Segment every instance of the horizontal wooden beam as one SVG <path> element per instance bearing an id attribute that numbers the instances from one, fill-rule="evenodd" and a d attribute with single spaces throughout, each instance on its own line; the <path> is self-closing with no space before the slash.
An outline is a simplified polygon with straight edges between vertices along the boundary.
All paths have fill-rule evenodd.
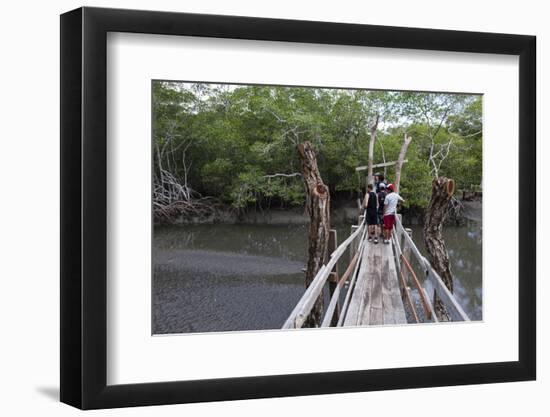
<path id="1" fill-rule="evenodd" d="M 396 164 L 398 162 L 396 161 L 392 161 L 390 162 L 382 163 L 373 165 L 373 168 L 377 168 L 391 166 Z M 356 171 L 362 171 L 367 169 L 369 167 L 367 166 L 360 166 L 355 168 Z M 408 160 L 404 160 L 403 163 L 409 162 L 408 161 Z"/>

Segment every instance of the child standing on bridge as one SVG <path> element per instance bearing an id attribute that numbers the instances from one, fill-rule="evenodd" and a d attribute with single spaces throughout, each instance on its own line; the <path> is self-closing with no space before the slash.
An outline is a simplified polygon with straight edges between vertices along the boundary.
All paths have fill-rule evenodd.
<path id="1" fill-rule="evenodd" d="M 388 244 L 390 243 L 391 235 L 395 221 L 395 217 L 398 203 L 405 201 L 400 195 L 394 192 L 394 185 L 390 183 L 387 187 L 387 193 L 384 202 L 384 243 Z"/>
<path id="2" fill-rule="evenodd" d="M 373 185 L 369 184 L 367 188 L 367 194 L 364 201 L 364 206 L 366 209 L 366 220 L 368 227 L 368 241 L 370 242 L 374 239 L 374 243 L 377 244 L 378 242 L 378 238 L 376 234 L 376 229 L 378 222 L 378 218 L 377 214 L 378 210 L 378 201 L 376 193 L 373 190 Z"/>

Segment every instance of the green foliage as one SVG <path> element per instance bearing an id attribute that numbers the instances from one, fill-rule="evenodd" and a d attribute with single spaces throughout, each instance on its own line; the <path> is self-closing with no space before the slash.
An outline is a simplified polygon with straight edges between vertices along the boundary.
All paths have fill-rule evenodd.
<path id="1" fill-rule="evenodd" d="M 232 177 L 233 167 L 232 161 L 226 158 L 218 158 L 213 161 L 205 163 L 202 168 L 200 173 L 203 180 L 204 191 L 210 195 L 223 195 L 226 190 L 228 182 L 227 179 Z"/>
<path id="2" fill-rule="evenodd" d="M 434 175 L 445 175 L 455 179 L 459 188 L 482 183 L 482 96 L 450 94 L 372 91 L 290 87 L 246 86 L 160 82 L 153 82 L 153 130 L 155 175 L 160 176 L 165 169 L 187 186 L 203 195 L 214 196 L 238 209 L 275 206 L 284 207 L 303 205 L 305 197 L 301 177 L 295 174 L 301 172 L 295 145 L 307 140 L 313 143 L 317 153 L 318 163 L 323 179 L 333 192 L 357 192 L 365 183 L 365 170 L 359 176 L 354 168 L 367 163 L 370 128 L 379 117 L 374 163 L 397 160 L 405 132 L 414 138 L 405 157 L 409 160 L 402 169 L 400 191 L 410 207 L 426 207 L 431 191 L 431 182 Z M 387 167 L 385 171 L 391 181 L 394 176 L 394 167 Z"/>
<path id="3" fill-rule="evenodd" d="M 283 178 L 277 177 L 273 178 L 267 177 L 255 167 L 247 166 L 244 172 L 241 172 L 233 183 L 231 189 L 230 200 L 232 206 L 239 209 L 243 209 L 251 205 L 257 206 L 263 201 L 270 203 L 274 200 L 290 206 L 299 206 L 303 205 L 305 198 L 302 183 L 298 180 L 289 181 Z"/>

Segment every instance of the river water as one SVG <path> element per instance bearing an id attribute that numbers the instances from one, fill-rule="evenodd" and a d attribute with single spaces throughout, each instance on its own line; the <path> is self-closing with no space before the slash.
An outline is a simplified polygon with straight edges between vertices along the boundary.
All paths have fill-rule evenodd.
<path id="1" fill-rule="evenodd" d="M 153 334 L 276 329 L 280 328 L 304 292 L 304 277 L 303 270 L 307 257 L 307 225 L 215 225 L 179 225 L 155 227 L 153 251 L 154 271 L 152 290 L 153 316 Z M 446 227 L 444 233 L 452 265 L 456 297 L 472 320 L 480 320 L 482 310 L 481 223 L 469 222 L 463 227 Z M 350 234 L 350 225 L 336 225 L 340 243 Z M 411 226 L 416 244 L 422 246 L 421 230 L 420 226 Z"/>

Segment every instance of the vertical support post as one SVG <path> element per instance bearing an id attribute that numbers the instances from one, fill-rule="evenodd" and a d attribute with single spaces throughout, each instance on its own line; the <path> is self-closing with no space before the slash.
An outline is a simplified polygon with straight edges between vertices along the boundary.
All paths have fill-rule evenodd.
<path id="1" fill-rule="evenodd" d="M 329 235 L 328 248 L 329 257 L 335 251 L 338 246 L 337 239 L 337 231 L 334 229 L 330 229 Z M 331 272 L 331 275 L 329 276 L 331 280 L 334 278 L 334 281 L 338 282 L 338 264 L 336 263 L 333 268 Z"/>
<path id="2" fill-rule="evenodd" d="M 398 227 L 398 224 L 402 225 L 402 214 L 396 214 L 396 223 L 392 231 L 392 235 L 395 240 L 395 244 L 398 244 L 399 250 L 395 247 L 393 252 L 394 254 L 394 258 L 398 276 L 400 276 L 402 268 L 402 264 L 400 256 L 401 256 L 403 248 L 403 238 L 402 227 Z"/>
<path id="3" fill-rule="evenodd" d="M 410 259 L 410 255 L 411 249 L 407 239 L 403 239 L 402 253 L 403 257 L 404 257 L 408 260 Z M 402 268 L 406 282 L 409 283 L 410 274 L 407 268 Z M 409 228 L 404 228 L 405 232 L 408 236 L 412 238 L 412 230 Z M 401 265 L 403 266 L 404 261 L 401 261 Z"/>
<path id="4" fill-rule="evenodd" d="M 336 289 L 338 282 L 339 278 L 338 269 L 338 263 L 336 263 L 333 268 L 329 275 L 329 280 L 328 278 L 329 286 L 329 290 L 330 298 L 332 298 Z M 335 251 L 338 246 L 337 237 L 337 232 L 335 229 L 331 229 L 329 234 L 328 249 L 329 255 Z M 331 326 L 336 326 L 339 320 L 340 308 L 339 301 L 337 301 L 335 310 L 333 315 L 331 319 Z"/>
<path id="5" fill-rule="evenodd" d="M 352 260 L 354 256 L 358 249 L 358 240 L 357 238 L 353 240 L 352 241 L 349 246 L 349 262 L 351 263 Z M 351 231 L 350 235 L 351 235 L 357 230 L 359 226 L 355 225 L 351 225 Z"/>

